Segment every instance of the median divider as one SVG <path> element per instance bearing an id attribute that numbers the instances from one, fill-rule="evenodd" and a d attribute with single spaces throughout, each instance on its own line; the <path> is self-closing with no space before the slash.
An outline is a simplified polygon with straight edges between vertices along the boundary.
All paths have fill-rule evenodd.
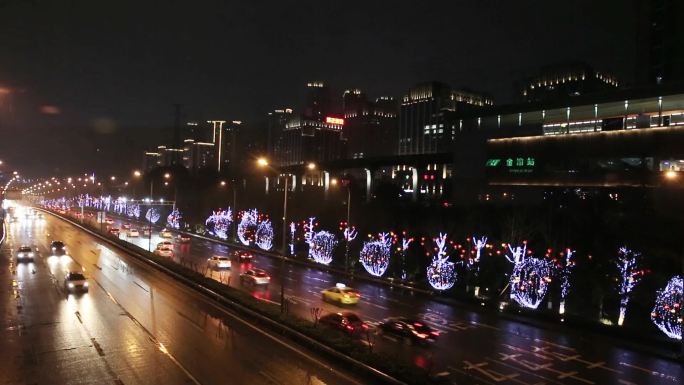
<path id="1" fill-rule="evenodd" d="M 257 299 L 246 293 L 228 286 L 166 258 L 157 256 L 137 246 L 120 239 L 103 235 L 89 225 L 80 224 L 51 211 L 37 208 L 71 224 L 165 273 L 179 281 L 241 315 L 248 316 L 251 322 L 258 323 L 310 349 L 355 369 L 374 381 L 390 384 L 441 384 L 443 379 L 432 376 L 424 369 L 397 362 L 396 357 L 371 351 L 369 347 L 338 331 L 317 327 L 312 321 L 288 314 L 281 314 L 279 305 L 265 302 Z"/>

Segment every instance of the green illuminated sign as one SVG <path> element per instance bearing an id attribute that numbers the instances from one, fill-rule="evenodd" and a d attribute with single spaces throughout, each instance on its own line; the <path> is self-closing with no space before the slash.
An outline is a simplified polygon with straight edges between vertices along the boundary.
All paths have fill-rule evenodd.
<path id="1" fill-rule="evenodd" d="M 504 160 L 505 166 L 511 168 L 516 167 L 533 167 L 537 164 L 535 158 L 531 157 L 524 158 L 522 157 L 518 157 L 514 158 L 508 158 Z M 486 167 L 498 167 L 501 163 L 503 159 L 488 159 L 486 162 Z"/>

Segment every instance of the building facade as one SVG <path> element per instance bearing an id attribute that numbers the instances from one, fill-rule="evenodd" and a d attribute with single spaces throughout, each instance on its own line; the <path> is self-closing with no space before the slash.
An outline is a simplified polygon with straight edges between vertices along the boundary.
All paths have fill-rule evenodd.
<path id="1" fill-rule="evenodd" d="M 529 103 L 552 102 L 580 96 L 613 91 L 619 87 L 619 83 L 616 77 L 606 72 L 600 72 L 595 70 L 590 66 L 584 63 L 566 63 L 543 67 L 538 75 L 524 80 L 521 93 L 524 101 Z"/>

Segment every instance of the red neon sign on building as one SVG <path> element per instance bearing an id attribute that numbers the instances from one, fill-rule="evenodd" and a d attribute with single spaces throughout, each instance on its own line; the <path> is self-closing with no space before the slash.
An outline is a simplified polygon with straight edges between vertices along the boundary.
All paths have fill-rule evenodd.
<path id="1" fill-rule="evenodd" d="M 340 118 L 330 117 L 326 117 L 326 118 L 325 122 L 331 124 L 340 125 L 344 125 L 344 119 Z"/>

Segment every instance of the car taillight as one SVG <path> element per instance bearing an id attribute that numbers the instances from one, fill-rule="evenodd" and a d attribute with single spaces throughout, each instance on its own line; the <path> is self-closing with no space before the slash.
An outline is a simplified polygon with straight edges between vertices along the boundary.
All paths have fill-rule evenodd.
<path id="1" fill-rule="evenodd" d="M 430 333 L 434 336 L 439 336 L 439 332 L 437 331 L 433 331 Z"/>
<path id="2" fill-rule="evenodd" d="M 353 330 L 354 329 L 353 326 L 349 325 L 347 325 L 346 328 L 348 330 Z"/>
<path id="3" fill-rule="evenodd" d="M 360 326 L 364 329 L 368 329 L 370 327 L 366 324 L 364 323 Z"/>
<path id="4" fill-rule="evenodd" d="M 418 333 L 416 334 L 419 338 L 424 339 L 428 337 L 428 334 L 422 333 Z"/>
<path id="5" fill-rule="evenodd" d="M 269 280 L 272 278 L 269 276 L 265 278 L 268 280 Z"/>

